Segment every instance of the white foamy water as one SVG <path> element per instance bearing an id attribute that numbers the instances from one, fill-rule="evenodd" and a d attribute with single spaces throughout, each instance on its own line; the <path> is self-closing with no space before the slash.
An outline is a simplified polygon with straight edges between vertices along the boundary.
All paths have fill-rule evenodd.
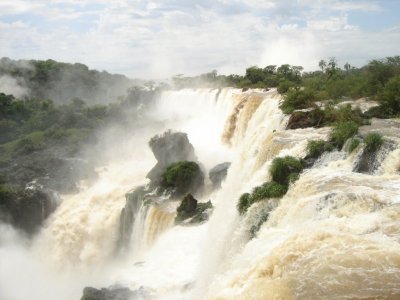
<path id="1" fill-rule="evenodd" d="M 285 130 L 287 119 L 279 109 L 280 97 L 275 90 L 264 92 L 259 90 L 243 92 L 235 89 L 211 90 L 173 90 L 163 93 L 147 116 L 158 126 L 137 129 L 131 140 L 126 143 L 130 159 L 115 160 L 102 170 L 97 181 L 77 194 L 64 197 L 62 203 L 30 246 L 13 236 L 0 243 L 0 299 L 26 300 L 26 294 L 31 299 L 79 299 L 83 286 L 105 287 L 117 283 L 127 286 L 134 290 L 142 288 L 148 291 L 153 299 L 398 299 L 400 295 L 400 173 L 400 151 L 396 149 L 384 154 L 380 168 L 372 175 L 352 172 L 361 151 L 350 154 L 338 151 L 327 154 L 320 158 L 312 169 L 306 170 L 283 198 L 271 204 L 259 203 L 250 208 L 245 216 L 239 216 L 236 207 L 239 196 L 269 179 L 268 169 L 274 157 L 289 155 L 304 158 L 308 139 L 328 139 L 330 128 Z M 125 193 L 135 187 L 146 183 L 145 175 L 156 162 L 146 143 L 151 136 L 160 132 L 160 127 L 186 132 L 205 171 L 224 161 L 233 162 L 220 190 L 201 196 L 200 201 L 211 200 L 215 208 L 209 221 L 199 226 L 173 226 L 175 204 L 152 206 L 139 210 L 132 233 L 130 252 L 116 258 L 120 213 L 125 204 Z M 36 277 L 28 271 L 19 286 L 9 283 L 18 280 L 18 271 L 12 270 L 11 263 L 16 260 L 21 261 L 21 270 L 24 266 L 35 271 Z M 270 216 L 251 240 L 248 230 L 261 215 L 267 212 Z M 29 276 L 35 277 L 35 289 L 29 289 Z M 53 286 L 45 292 L 48 280 Z"/>

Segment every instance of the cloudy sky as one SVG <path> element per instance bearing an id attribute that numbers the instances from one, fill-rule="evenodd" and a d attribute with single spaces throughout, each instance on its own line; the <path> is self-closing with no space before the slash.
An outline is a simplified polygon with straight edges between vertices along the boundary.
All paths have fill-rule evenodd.
<path id="1" fill-rule="evenodd" d="M 116 0 L 0 0 L 0 57 L 9 57 L 15 59 L 53 59 L 68 62 L 82 62 L 93 68 L 140 78 L 162 78 L 180 73 L 195 74 L 216 69 L 221 73 L 242 73 L 247 66 L 288 63 L 305 66 L 308 70 L 316 68 L 320 58 L 336 57 L 341 65 L 347 62 L 356 66 L 363 65 L 371 59 L 400 54 L 400 0 L 206 0 L 166 0 L 162 1 Z"/>

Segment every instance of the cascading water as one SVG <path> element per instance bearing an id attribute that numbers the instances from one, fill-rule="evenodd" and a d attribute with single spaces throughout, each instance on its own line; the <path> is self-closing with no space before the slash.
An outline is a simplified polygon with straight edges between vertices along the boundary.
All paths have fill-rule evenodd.
<path id="1" fill-rule="evenodd" d="M 254 204 L 243 217 L 235 209 L 239 196 L 269 179 L 268 171 L 273 157 L 289 155 L 301 158 L 305 156 L 307 141 L 313 139 L 328 139 L 330 128 L 285 130 L 287 119 L 279 109 L 280 96 L 274 91 L 251 90 L 244 92 L 234 89 L 165 91 L 147 113 L 148 127 L 138 129 L 125 150 L 130 155 L 117 160 L 101 171 L 98 181 L 78 194 L 64 197 L 62 203 L 33 244 L 30 259 L 44 264 L 39 267 L 45 281 L 54 273 L 60 279 L 51 281 L 55 287 L 49 292 L 37 290 L 29 299 L 79 299 L 83 287 L 89 285 L 101 287 L 117 283 L 135 290 L 142 288 L 148 290 L 152 299 L 396 299 L 400 296 L 400 226 L 398 222 L 400 197 L 400 163 L 399 140 L 391 134 L 388 138 L 394 146 L 383 152 L 373 174 L 353 172 L 361 156 L 361 148 L 350 154 L 338 151 L 323 155 L 311 169 L 305 170 L 283 198 Z M 198 200 L 204 202 L 211 200 L 215 208 L 209 221 L 198 226 L 174 226 L 176 203 L 160 203 L 147 206 L 142 203 L 136 208 L 133 225 L 129 230 L 130 246 L 123 256 L 115 258 L 120 229 L 120 213 L 125 204 L 125 194 L 133 188 L 147 184 L 145 177 L 155 162 L 146 144 L 150 137 L 169 129 L 186 132 L 205 171 L 222 162 L 232 161 L 227 177 L 220 189 L 212 192 L 208 189 Z M 3 286 L 4 275 L 16 280 L 9 264 L 0 265 L 0 298 L 23 300 L 27 295 Z"/>

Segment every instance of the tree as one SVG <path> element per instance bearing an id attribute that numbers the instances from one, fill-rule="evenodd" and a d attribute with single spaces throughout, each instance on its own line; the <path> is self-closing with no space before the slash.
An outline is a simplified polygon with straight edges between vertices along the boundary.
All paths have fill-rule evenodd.
<path id="1" fill-rule="evenodd" d="M 319 62 L 319 66 L 321 69 L 323 73 L 325 69 L 327 65 L 327 64 L 325 60 L 320 60 Z"/>
<path id="2" fill-rule="evenodd" d="M 265 76 L 264 75 L 263 69 L 257 67 L 257 66 L 253 66 L 251 67 L 246 69 L 246 73 L 245 77 L 251 81 L 251 83 L 255 84 L 256 83 L 264 80 Z"/>
<path id="3" fill-rule="evenodd" d="M 400 114 L 400 76 L 397 76 L 393 78 L 389 80 L 389 81 L 385 86 L 383 92 L 380 94 L 379 99 L 381 103 L 381 106 L 386 113 L 390 116 L 395 116 Z"/>
<path id="4" fill-rule="evenodd" d="M 344 64 L 344 68 L 348 73 L 350 71 L 351 67 L 351 66 L 347 61 L 345 65 Z"/>

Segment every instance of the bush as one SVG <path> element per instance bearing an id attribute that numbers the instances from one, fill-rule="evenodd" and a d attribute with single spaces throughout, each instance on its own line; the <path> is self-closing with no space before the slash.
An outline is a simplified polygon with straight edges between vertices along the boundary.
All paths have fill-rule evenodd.
<path id="1" fill-rule="evenodd" d="M 287 80 L 285 80 L 280 82 L 277 88 L 277 91 L 281 94 L 283 94 L 289 91 L 290 88 L 294 86 L 295 85 L 291 82 Z"/>
<path id="2" fill-rule="evenodd" d="M 260 200 L 270 198 L 277 198 L 283 196 L 287 191 L 287 186 L 274 182 L 266 182 L 266 183 L 253 189 L 250 199 L 251 204 L 252 204 Z"/>
<path id="3" fill-rule="evenodd" d="M 274 159 L 271 166 L 270 171 L 271 176 L 273 181 L 282 185 L 287 185 L 294 180 L 296 180 L 297 176 L 302 170 L 303 166 L 301 161 L 291 156 L 284 157 L 279 157 Z"/>
<path id="4" fill-rule="evenodd" d="M 239 213 L 239 214 L 243 215 L 247 210 L 250 206 L 251 205 L 249 199 L 250 201 L 250 195 L 249 193 L 245 193 L 241 195 L 237 204 L 237 209 Z"/>
<path id="5" fill-rule="evenodd" d="M 275 182 L 267 182 L 262 185 L 254 188 L 251 194 L 247 193 L 242 194 L 238 201 L 237 208 L 240 214 L 244 214 L 251 205 L 259 201 L 264 199 L 277 198 L 283 196 L 287 191 L 287 186 L 279 184 Z"/>
<path id="6" fill-rule="evenodd" d="M 344 122 L 336 123 L 331 133 L 330 138 L 333 143 L 340 148 L 342 148 L 344 144 L 347 140 L 353 136 L 358 133 L 358 129 L 359 125 L 353 121 L 348 121 Z"/>
<path id="7" fill-rule="evenodd" d="M 352 138 L 348 145 L 347 150 L 348 153 L 350 153 L 354 151 L 360 144 L 360 140 L 355 138 Z"/>
<path id="8" fill-rule="evenodd" d="M 176 163 L 169 166 L 162 175 L 162 185 L 166 188 L 170 187 L 175 188 L 178 194 L 190 192 L 192 188 L 195 189 L 202 185 L 204 181 L 204 177 L 200 168 L 198 164 L 194 162 L 188 161 L 182 161 L 177 163 Z"/>
<path id="9" fill-rule="evenodd" d="M 382 135 L 375 133 L 371 133 L 366 135 L 364 140 L 365 142 L 365 147 L 366 151 L 371 152 L 377 151 L 382 145 L 383 144 L 383 140 Z"/>
<path id="10" fill-rule="evenodd" d="M 360 125 L 363 124 L 362 112 L 358 109 L 352 110 L 351 105 L 349 104 L 343 106 L 343 105 L 338 108 L 335 108 L 335 106 L 331 104 L 325 106 L 324 111 L 324 124 L 327 125 L 335 123 L 340 123 L 350 121 L 352 121 Z"/>
<path id="11" fill-rule="evenodd" d="M 380 105 L 387 115 L 387 116 L 391 117 L 396 116 L 400 114 L 400 76 L 396 76 L 388 81 L 384 88 L 382 93 L 379 96 Z"/>
<path id="12" fill-rule="evenodd" d="M 335 148 L 329 142 L 321 140 L 312 140 L 308 142 L 307 146 L 308 156 L 312 158 L 318 158 L 322 153 L 327 151 L 328 152 L 332 151 Z"/>
<path id="13" fill-rule="evenodd" d="M 299 109 L 303 109 L 308 108 L 312 106 L 314 101 L 316 100 L 314 91 L 313 91 L 309 89 L 289 89 L 289 90 L 285 96 L 283 101 L 280 106 L 281 110 L 286 114 L 291 114 L 294 110 Z"/>

